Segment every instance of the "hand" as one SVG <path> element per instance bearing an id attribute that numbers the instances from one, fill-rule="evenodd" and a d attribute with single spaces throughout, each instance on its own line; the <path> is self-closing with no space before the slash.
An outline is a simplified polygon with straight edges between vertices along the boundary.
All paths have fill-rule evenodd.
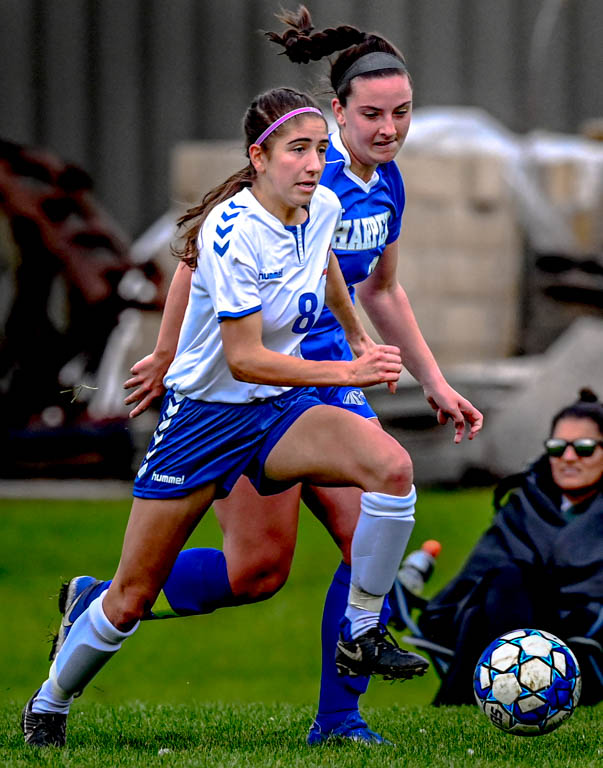
<path id="1" fill-rule="evenodd" d="M 365 353 L 378 346 L 377 344 L 368 334 L 364 333 L 363 335 L 353 338 L 346 338 L 356 358 L 360 357 Z"/>
<path id="2" fill-rule="evenodd" d="M 355 356 L 359 358 L 364 354 L 373 350 L 379 346 L 366 332 L 363 336 L 353 340 L 348 339 L 348 342 Z M 394 381 L 389 381 L 386 383 L 391 394 L 395 394 L 397 383 L 397 379 Z"/>
<path id="3" fill-rule="evenodd" d="M 386 383 L 393 394 L 402 369 L 400 350 L 394 346 L 375 344 L 349 364 L 354 367 L 353 376 L 353 384 L 360 387 L 369 386 L 381 383 Z"/>
<path id="4" fill-rule="evenodd" d="M 132 366 L 130 370 L 132 377 L 124 383 L 124 389 L 136 389 L 124 399 L 124 403 L 128 405 L 138 403 L 129 414 L 129 418 L 135 418 L 146 410 L 156 398 L 164 394 L 163 380 L 170 363 L 154 353 L 143 358 Z"/>
<path id="5" fill-rule="evenodd" d="M 424 386 L 424 393 L 428 403 L 437 413 L 438 424 L 445 425 L 449 419 L 453 421 L 455 430 L 454 442 L 459 444 L 465 433 L 467 423 L 471 426 L 468 435 L 470 441 L 476 436 L 483 426 L 483 414 L 445 382 L 437 386 Z"/>

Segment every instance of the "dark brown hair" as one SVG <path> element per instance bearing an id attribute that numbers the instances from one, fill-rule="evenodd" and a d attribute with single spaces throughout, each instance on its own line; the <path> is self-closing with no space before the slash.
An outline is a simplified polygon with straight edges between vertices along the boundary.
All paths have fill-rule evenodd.
<path id="1" fill-rule="evenodd" d="M 399 70 L 410 77 L 403 54 L 392 44 L 381 36 L 364 32 L 352 26 L 346 25 L 315 31 L 310 14 L 305 6 L 300 5 L 296 11 L 283 11 L 276 17 L 288 27 L 282 34 L 266 32 L 266 37 L 272 42 L 283 47 L 283 53 L 294 63 L 307 63 L 311 60 L 317 61 L 337 51 L 343 51 L 331 64 L 330 75 L 331 86 L 341 104 L 345 106 L 353 85 L 351 80 L 342 80 L 343 76 L 355 61 L 369 53 L 380 52 L 392 55 L 399 60 L 401 67 L 397 70 L 389 68 L 356 75 L 363 78 L 386 77 Z"/>
<path id="2" fill-rule="evenodd" d="M 553 418 L 550 431 L 552 435 L 558 422 L 564 418 L 585 419 L 591 419 L 597 426 L 600 432 L 603 436 L 603 404 L 599 401 L 598 397 L 593 391 L 588 388 L 582 388 L 579 393 L 578 399 L 572 404 L 561 409 Z"/>
<path id="3" fill-rule="evenodd" d="M 198 234 L 208 214 L 216 205 L 229 198 L 246 187 L 251 187 L 256 177 L 256 172 L 250 161 L 246 166 L 232 175 L 221 184 L 210 190 L 203 198 L 200 204 L 190 208 L 178 221 L 179 227 L 189 224 L 182 234 L 183 244 L 180 249 L 174 249 L 174 254 L 192 269 L 196 266 L 198 254 L 197 242 Z M 249 147 L 254 144 L 263 132 L 279 118 L 291 111 L 303 107 L 319 108 L 313 98 L 306 94 L 287 88 L 276 88 L 257 96 L 248 108 L 243 121 L 246 154 L 249 159 Z M 283 126 L 276 129 L 262 142 L 262 147 L 268 150 L 276 137 L 288 128 L 288 120 Z"/>

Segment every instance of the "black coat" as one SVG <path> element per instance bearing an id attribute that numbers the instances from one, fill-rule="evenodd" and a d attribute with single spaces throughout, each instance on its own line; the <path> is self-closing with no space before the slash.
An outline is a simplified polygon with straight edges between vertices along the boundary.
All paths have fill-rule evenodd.
<path id="1" fill-rule="evenodd" d="M 552 480 L 548 458 L 544 455 L 525 472 L 502 481 L 495 493 L 496 512 L 492 525 L 479 540 L 458 575 L 428 602 L 419 619 L 419 627 L 426 638 L 457 651 L 458 663 L 468 639 L 484 634 L 477 642 L 489 642 L 487 623 L 494 614 L 491 603 L 497 599 L 494 575 L 498 572 L 520 573 L 519 588 L 524 606 L 526 596 L 534 605 L 534 615 L 540 616 L 540 628 L 548 629 L 564 639 L 588 634 L 599 643 L 603 643 L 603 492 L 576 510 L 569 521 L 561 511 L 561 495 Z M 505 632 L 525 625 L 513 617 L 514 601 L 507 593 L 499 612 L 518 625 L 505 627 Z"/>

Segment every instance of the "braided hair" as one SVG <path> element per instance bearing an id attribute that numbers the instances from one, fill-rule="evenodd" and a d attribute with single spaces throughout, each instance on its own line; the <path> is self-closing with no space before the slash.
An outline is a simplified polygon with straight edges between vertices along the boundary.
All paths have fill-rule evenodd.
<path id="1" fill-rule="evenodd" d="M 311 15 L 305 6 L 300 5 L 296 11 L 285 11 L 275 16 L 287 27 L 283 33 L 265 32 L 266 37 L 272 42 L 283 47 L 282 53 L 295 63 L 306 63 L 319 60 L 341 50 L 340 55 L 331 63 L 330 76 L 330 84 L 340 103 L 345 107 L 352 88 L 351 80 L 345 80 L 344 75 L 357 60 L 370 53 L 387 53 L 399 60 L 399 67 L 376 70 L 356 76 L 367 78 L 391 76 L 392 71 L 401 71 L 411 80 L 404 57 L 399 50 L 383 37 L 362 31 L 353 26 L 343 25 L 316 31 L 312 23 Z"/>

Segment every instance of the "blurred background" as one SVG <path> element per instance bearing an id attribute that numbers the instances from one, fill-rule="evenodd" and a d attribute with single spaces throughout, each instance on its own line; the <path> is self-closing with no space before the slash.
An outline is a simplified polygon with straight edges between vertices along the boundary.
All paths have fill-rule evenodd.
<path id="1" fill-rule="evenodd" d="M 284 3 L 261 0 L 0 0 L 0 395 L 3 407 L 0 474 L 4 479 L 41 477 L 129 479 L 154 425 L 155 412 L 128 423 L 121 385 L 132 363 L 152 348 L 174 263 L 169 247 L 178 213 L 243 163 L 239 140 L 241 118 L 253 94 L 283 83 L 314 91 L 328 105 L 325 62 L 298 67 L 278 56 L 261 31 L 279 28 L 274 15 Z M 479 484 L 520 468 L 538 453 L 552 414 L 587 384 L 601 394 L 603 379 L 603 88 L 603 4 L 597 0 L 307 0 L 317 28 L 345 23 L 384 34 L 405 53 L 414 82 L 416 111 L 407 143 L 398 160 L 406 182 L 408 200 L 401 239 L 400 279 L 409 294 L 424 334 L 450 381 L 486 413 L 486 428 L 478 441 L 453 448 L 448 431 L 437 427 L 416 383 L 405 375 L 395 398 L 376 387 L 368 393 L 384 424 L 411 450 L 420 484 L 454 483 Z"/>

